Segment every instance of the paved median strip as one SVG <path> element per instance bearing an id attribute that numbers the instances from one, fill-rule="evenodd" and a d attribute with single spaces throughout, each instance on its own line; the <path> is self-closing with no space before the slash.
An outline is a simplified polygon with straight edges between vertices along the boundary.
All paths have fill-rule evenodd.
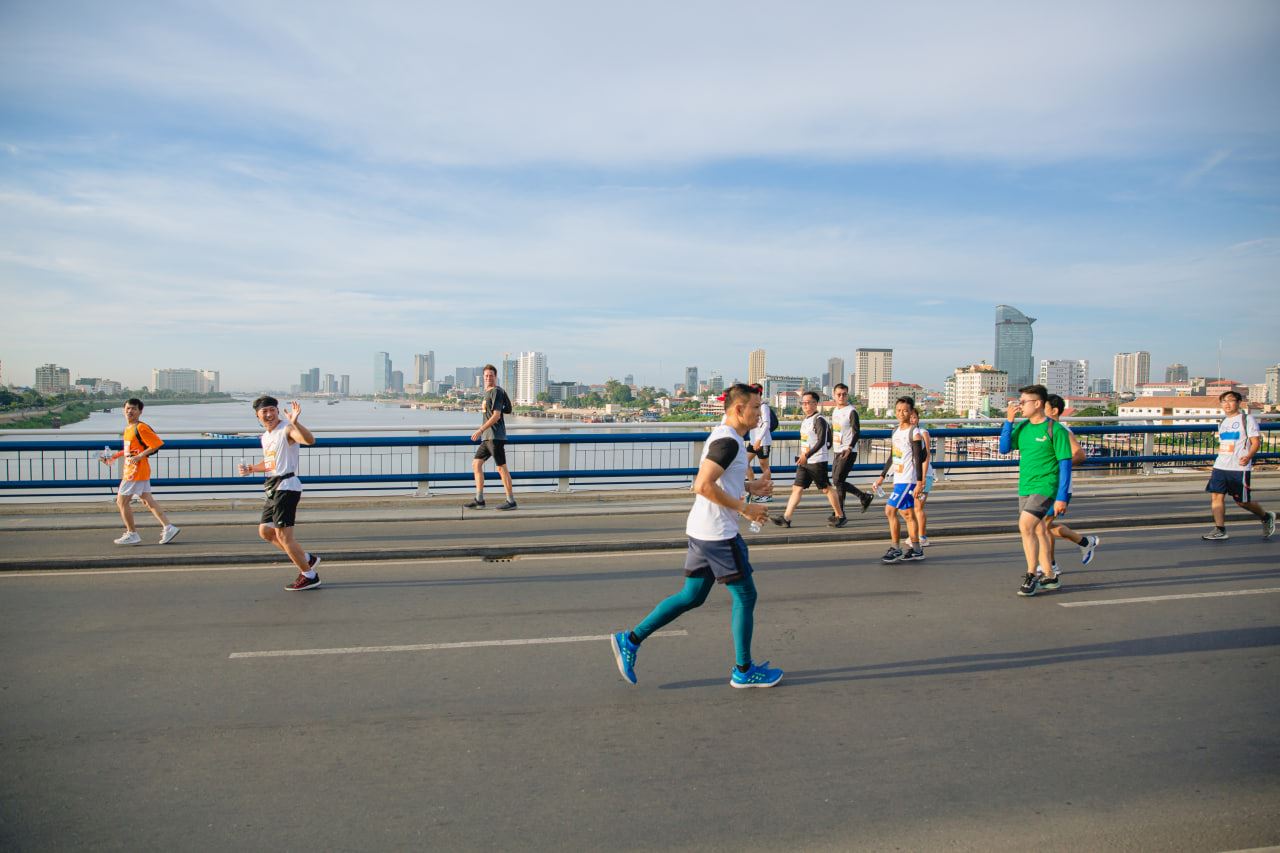
<path id="1" fill-rule="evenodd" d="M 541 645 L 604 641 L 610 640 L 611 635 L 598 635 L 554 637 L 419 644 L 336 648 L 234 652 L 229 655 L 229 659 L 236 659 L 382 653 L 444 650 L 495 647 Z M 687 636 L 688 630 L 659 631 L 649 638 Z"/>
<path id="2" fill-rule="evenodd" d="M 1078 602 L 1058 602 L 1059 607 L 1083 607 L 1154 602 L 1175 600 L 1255 595 L 1271 593 L 1280 593 L 1280 588 L 1263 588 L 1264 589 L 1211 592 L 1140 597 Z"/>

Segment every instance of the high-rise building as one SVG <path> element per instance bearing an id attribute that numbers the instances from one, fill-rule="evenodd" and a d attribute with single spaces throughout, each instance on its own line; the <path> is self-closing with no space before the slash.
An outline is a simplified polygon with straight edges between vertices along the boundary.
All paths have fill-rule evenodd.
<path id="1" fill-rule="evenodd" d="M 1280 404 L 1280 364 L 1265 368 L 1265 379 L 1266 393 L 1264 402 L 1268 404 Z"/>
<path id="2" fill-rule="evenodd" d="M 692 396 L 698 394 L 699 390 L 698 368 L 696 366 L 686 367 L 685 374 L 685 382 L 686 394 Z"/>
<path id="3" fill-rule="evenodd" d="M 304 372 L 300 374 L 300 381 L 297 387 L 298 389 L 298 393 L 308 393 L 311 391 L 310 384 L 310 376 L 308 372 Z"/>
<path id="4" fill-rule="evenodd" d="M 855 380 L 853 394 L 865 402 L 868 398 L 868 391 L 870 384 L 878 382 L 892 381 L 893 349 L 860 348 L 855 351 Z"/>
<path id="5" fill-rule="evenodd" d="M 70 370 L 51 363 L 36 368 L 34 389 L 41 394 L 57 394 L 69 391 L 71 386 Z"/>
<path id="6" fill-rule="evenodd" d="M 314 367 L 309 370 L 309 390 L 314 393 L 318 393 L 321 389 L 320 382 L 320 370 L 318 367 Z"/>
<path id="7" fill-rule="evenodd" d="M 1044 385 L 1050 393 L 1055 393 L 1065 397 L 1073 397 L 1086 396 L 1088 391 L 1088 383 L 1089 365 L 1088 360 L 1071 360 L 1041 359 L 1037 380 L 1039 384 Z"/>
<path id="8" fill-rule="evenodd" d="M 415 354 L 414 359 L 414 365 L 412 377 L 415 384 L 425 387 L 430 382 L 434 380 L 435 359 L 433 350 L 423 354 Z"/>
<path id="9" fill-rule="evenodd" d="M 1138 385 L 1148 383 L 1150 379 L 1150 353 L 1146 351 L 1117 353 L 1114 358 L 1113 385 L 1115 393 L 1135 393 Z"/>
<path id="10" fill-rule="evenodd" d="M 520 353 L 517 370 L 516 393 L 514 402 L 523 405 L 533 405 L 537 403 L 539 395 L 547 390 L 549 379 L 545 353 L 536 351 Z"/>
<path id="11" fill-rule="evenodd" d="M 1031 326 L 1037 319 L 1027 316 L 1017 309 L 1007 305 L 997 305 L 995 317 L 995 339 L 994 368 L 1007 373 L 1009 389 L 1017 389 L 1032 384 L 1035 371 L 1033 352 L 1034 334 Z"/>
<path id="12" fill-rule="evenodd" d="M 332 395 L 337 394 L 337 382 L 334 374 L 329 373 L 325 375 L 324 383 L 322 389 L 325 394 Z"/>
<path id="13" fill-rule="evenodd" d="M 374 357 L 373 374 L 373 384 L 372 393 L 376 395 L 385 393 L 390 388 L 392 367 L 391 359 L 388 352 L 377 352 Z"/>
<path id="14" fill-rule="evenodd" d="M 624 377 L 623 384 L 629 386 L 635 386 L 635 381 L 633 374 L 626 374 Z"/>
<path id="15" fill-rule="evenodd" d="M 749 384 L 759 384 L 763 385 L 767 374 L 766 369 L 766 350 L 761 348 L 751 351 L 749 355 L 748 380 Z"/>
<path id="16" fill-rule="evenodd" d="M 404 375 L 402 370 L 393 370 L 391 374 L 390 389 L 394 394 L 404 394 Z"/>
<path id="17" fill-rule="evenodd" d="M 350 375 L 344 374 L 339 376 L 339 394 L 345 397 L 350 394 Z"/>
<path id="18" fill-rule="evenodd" d="M 1002 408 L 1011 389 L 1008 373 L 985 363 L 981 363 L 955 369 L 954 373 L 945 380 L 945 407 L 964 416 L 971 412 L 981 416 L 986 416 L 990 408 Z"/>
<path id="19" fill-rule="evenodd" d="M 710 393 L 717 394 L 723 393 L 725 385 L 724 380 L 719 371 L 712 371 L 708 383 L 708 389 Z"/>
<path id="20" fill-rule="evenodd" d="M 823 384 L 833 389 L 835 385 L 844 381 L 845 367 L 845 360 L 840 357 L 834 356 L 828 359 L 827 381 Z"/>
<path id="21" fill-rule="evenodd" d="M 498 379 L 500 385 L 509 395 L 513 394 L 517 386 L 519 363 L 518 359 L 511 359 L 509 353 L 504 353 L 504 357 L 501 365 L 501 372 Z"/>
<path id="22" fill-rule="evenodd" d="M 1114 391 L 1112 379 L 1100 377 L 1092 380 L 1090 384 L 1090 395 L 1101 396 L 1111 395 Z"/>
<path id="23" fill-rule="evenodd" d="M 1165 383 L 1180 382 L 1189 382 L 1189 370 L 1186 365 L 1179 363 L 1174 363 L 1166 367 L 1165 374 Z"/>
<path id="24" fill-rule="evenodd" d="M 220 388 L 220 372 L 211 370 L 185 369 L 152 369 L 152 389 L 156 391 L 168 390 L 192 393 L 205 393 L 218 392 Z"/>
<path id="25" fill-rule="evenodd" d="M 763 379 L 764 397 L 771 400 L 781 393 L 806 390 L 807 381 L 805 377 L 798 376 L 766 375 Z"/>

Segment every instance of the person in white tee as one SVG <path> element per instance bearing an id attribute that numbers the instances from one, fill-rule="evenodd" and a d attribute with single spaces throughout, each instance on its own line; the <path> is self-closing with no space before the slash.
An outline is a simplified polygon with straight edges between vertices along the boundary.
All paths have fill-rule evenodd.
<path id="1" fill-rule="evenodd" d="M 1219 452 L 1205 491 L 1211 494 L 1211 505 L 1215 528 L 1203 537 L 1204 541 L 1216 541 L 1228 539 L 1225 527 L 1225 496 L 1230 495 L 1238 506 L 1259 518 L 1262 522 L 1264 539 L 1271 539 L 1275 530 L 1276 514 L 1265 510 L 1252 498 L 1251 477 L 1254 459 L 1261 446 L 1261 433 L 1256 419 L 1241 407 L 1243 396 L 1233 390 L 1220 395 L 1219 402 L 1225 417 L 1220 424 L 1217 433 Z"/>
<path id="2" fill-rule="evenodd" d="M 829 423 L 818 413 L 819 395 L 813 391 L 805 391 L 800 400 L 805 418 L 801 425 L 801 451 L 797 458 L 796 475 L 787 506 L 782 517 L 773 517 L 772 521 L 779 526 L 790 527 L 793 515 L 806 488 L 813 483 L 826 498 L 835 517 L 828 524 L 834 527 L 842 527 L 847 522 L 828 478 L 828 466 L 832 436 Z"/>
<path id="3" fill-rule="evenodd" d="M 307 552 L 297 543 L 294 532 L 297 508 L 302 494 L 302 483 L 297 474 L 300 467 L 299 445 L 313 446 L 316 437 L 299 421 L 301 406 L 294 400 L 286 414 L 287 421 L 281 419 L 277 398 L 265 395 L 253 401 L 253 408 L 265 431 L 261 437 L 264 458 L 261 462 L 239 466 L 239 474 L 243 476 L 256 472 L 268 475 L 264 484 L 266 498 L 259 526 L 259 536 L 285 553 L 300 573 L 292 584 L 284 588 L 288 591 L 300 591 L 318 588 L 321 584 L 316 568 L 321 558 Z"/>
<path id="4" fill-rule="evenodd" d="M 915 411 L 915 399 L 905 395 L 896 401 L 895 411 L 899 424 L 892 434 L 890 442 L 890 454 L 879 477 L 873 482 L 873 488 L 878 489 L 891 470 L 894 478 L 894 490 L 886 501 L 885 510 L 889 525 L 891 546 L 882 558 L 883 563 L 924 560 L 924 551 L 919 542 L 915 508 L 924 491 L 924 469 L 928 462 L 928 452 L 919 428 L 910 424 Z M 908 541 L 916 544 L 905 551 L 900 547 L 901 531 L 899 515 L 907 521 Z"/>
<path id="5" fill-rule="evenodd" d="M 748 457 L 747 480 L 749 482 L 755 479 L 755 472 L 750 460 L 755 459 L 759 461 L 763 478 L 771 480 L 771 464 L 769 460 L 771 451 L 772 437 L 773 412 L 768 403 L 763 400 L 763 387 L 758 383 L 753 383 L 748 386 L 756 393 L 762 396 L 762 400 L 758 424 L 749 433 L 747 439 L 747 453 Z M 773 499 L 768 495 L 757 497 L 753 496 L 749 499 L 759 502 L 768 502 Z"/>
<path id="6" fill-rule="evenodd" d="M 638 683 L 634 665 L 641 644 L 655 632 L 687 612 L 701 606 L 716 583 L 723 583 L 733 598 L 731 626 L 737 665 L 731 670 L 730 684 L 736 688 L 767 688 L 779 683 L 784 673 L 767 662 L 756 664 L 751 657 L 754 609 L 757 596 L 747 546 L 738 529 L 738 516 L 759 522 L 766 518 L 766 508 L 747 500 L 748 494 L 766 494 L 773 488 L 770 480 L 762 478 L 746 485 L 747 456 L 743 437 L 759 418 L 760 397 L 748 385 L 736 383 L 725 392 L 725 421 L 714 429 L 706 440 L 694 487 L 696 497 L 686 523 L 688 546 L 684 567 L 685 581 L 683 590 L 661 601 L 634 629 L 614 633 L 610 640 L 615 661 L 623 678 L 632 685 Z"/>

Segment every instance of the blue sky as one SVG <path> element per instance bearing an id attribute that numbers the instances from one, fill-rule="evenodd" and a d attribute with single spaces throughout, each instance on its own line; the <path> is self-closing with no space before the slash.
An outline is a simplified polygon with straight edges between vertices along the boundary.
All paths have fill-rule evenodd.
<path id="1" fill-rule="evenodd" d="M 1094 376 L 1108 376 L 1115 351 L 1149 349 L 1155 374 L 1175 360 L 1212 375 L 1221 338 L 1223 372 L 1254 383 L 1280 356 L 1280 3 L 1122 3 L 836 3 L 524 4 L 124 3 L 0 3 L 0 295 L 11 308 L 0 319 L 4 380 L 29 384 L 38 363 L 145 385 L 152 367 L 212 367 L 233 390 L 289 386 L 306 367 L 351 375 L 355 390 L 367 390 L 375 350 L 407 368 L 415 351 L 435 350 L 440 374 L 530 348 L 546 351 L 553 378 L 595 381 L 632 372 L 641 383 L 672 386 L 688 365 L 744 377 L 748 350 L 766 347 L 771 372 L 815 375 L 859 346 L 894 347 L 896 377 L 936 388 L 955 365 L 992 357 L 994 305 L 1007 302 L 1036 317 L 1036 357 L 1091 359 Z"/>

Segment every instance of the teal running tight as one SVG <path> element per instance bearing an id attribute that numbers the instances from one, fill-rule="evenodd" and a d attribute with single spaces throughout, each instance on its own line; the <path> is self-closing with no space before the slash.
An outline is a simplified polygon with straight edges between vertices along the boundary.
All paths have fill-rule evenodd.
<path id="1" fill-rule="evenodd" d="M 687 612 L 700 606 L 705 602 L 715 582 L 711 577 L 687 577 L 682 590 L 659 603 L 648 616 L 633 629 L 632 633 L 637 641 L 641 642 L 649 636 Z M 751 645 L 754 621 L 753 616 L 757 593 L 752 576 L 748 574 L 742 578 L 725 584 L 733 598 L 732 615 L 732 627 L 737 663 L 741 666 L 751 665 Z"/>

